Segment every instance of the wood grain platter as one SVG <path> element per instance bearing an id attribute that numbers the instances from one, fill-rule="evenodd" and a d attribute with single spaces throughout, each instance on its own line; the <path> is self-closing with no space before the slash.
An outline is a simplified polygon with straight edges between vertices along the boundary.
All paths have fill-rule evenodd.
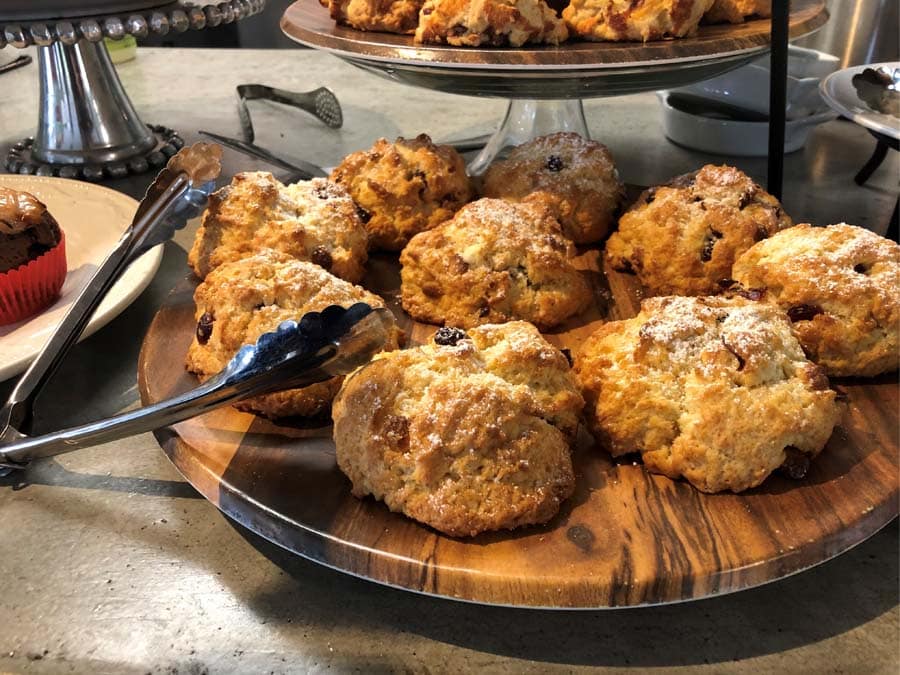
<path id="1" fill-rule="evenodd" d="M 390 511 L 380 502 L 351 497 L 349 481 L 337 469 L 329 428 L 278 425 L 228 407 L 156 432 L 162 448 L 188 481 L 228 516 L 273 542 L 307 558 L 354 575 L 412 591 L 477 602 L 530 607 L 593 608 L 645 605 L 700 598 L 755 586 L 816 565 L 861 542 L 898 515 L 898 386 L 896 373 L 876 379 L 836 381 L 851 397 L 843 422 L 802 482 L 775 475 L 758 488 L 738 495 L 700 493 L 686 483 L 649 474 L 639 465 L 616 463 L 582 431 L 574 454 L 578 490 L 548 525 L 463 539 L 449 538 Z M 186 278 L 157 314 L 145 339 L 139 361 L 139 388 L 145 405 L 197 386 L 181 365 L 194 331 L 192 294 L 196 282 Z M 638 309 L 640 293 L 634 278 L 610 270 L 598 271 L 599 251 L 589 249 L 578 260 L 596 290 L 596 307 L 547 337 L 560 347 L 574 348 L 604 320 L 632 317 Z M 396 257 L 374 256 L 364 285 L 386 298 L 414 344 L 428 339 L 435 328 L 412 322 L 399 308 L 399 275 Z"/>
<path id="2" fill-rule="evenodd" d="M 765 51 L 770 43 L 771 22 L 767 19 L 751 20 L 739 25 L 702 25 L 693 37 L 643 43 L 570 41 L 558 46 L 528 46 L 520 48 L 463 48 L 448 46 L 415 44 L 411 35 L 359 31 L 348 27 L 336 25 L 325 8 L 316 0 L 298 0 L 287 8 L 281 20 L 281 28 L 287 36 L 307 46 L 332 52 L 342 57 L 428 66 L 486 69 L 563 69 L 567 70 L 651 66 L 666 63 L 683 63 L 695 60 L 723 59 Z M 825 0 L 792 0 L 789 31 L 792 39 L 819 29 L 828 19 Z"/>

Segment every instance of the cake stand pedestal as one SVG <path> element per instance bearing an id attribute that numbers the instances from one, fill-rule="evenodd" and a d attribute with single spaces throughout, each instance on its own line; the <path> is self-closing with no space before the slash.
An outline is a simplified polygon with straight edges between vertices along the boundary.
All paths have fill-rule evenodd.
<path id="1" fill-rule="evenodd" d="M 151 33 L 163 35 L 171 31 L 199 30 L 233 22 L 260 12 L 265 7 L 265 0 L 229 0 L 215 4 L 162 3 L 147 0 L 136 10 L 134 1 L 122 0 L 120 13 L 114 8 L 107 15 L 53 18 L 35 2 L 35 19 L 22 18 L 23 10 L 16 10 L 16 16 L 0 16 L 0 48 L 7 44 L 19 48 L 38 45 L 40 88 L 38 127 L 34 136 L 14 143 L 6 159 L 6 169 L 12 173 L 48 175 L 97 181 L 156 170 L 184 144 L 175 130 L 142 122 L 122 86 L 102 38 L 120 39 L 128 35 L 143 37 Z"/>

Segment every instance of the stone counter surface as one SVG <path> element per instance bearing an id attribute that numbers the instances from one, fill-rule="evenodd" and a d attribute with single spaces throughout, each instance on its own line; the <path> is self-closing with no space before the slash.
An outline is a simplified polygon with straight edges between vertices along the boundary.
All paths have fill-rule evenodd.
<path id="1" fill-rule="evenodd" d="M 348 671 L 379 672 L 722 672 L 896 673 L 898 669 L 898 530 L 896 522 L 848 553 L 808 571 L 756 589 L 698 602 L 614 611 L 541 611 L 481 606 L 415 595 L 348 576 L 288 554 L 228 520 L 181 479 L 149 433 L 35 464 L 19 476 L 0 480 L 0 672 L 240 673 Z M 136 60 L 119 66 L 123 81 L 144 121 L 176 127 L 192 142 L 199 128 L 238 135 L 235 85 L 253 81 L 298 91 L 331 86 L 344 106 L 345 128 L 332 131 L 295 109 L 251 102 L 258 143 L 284 155 L 332 166 L 345 153 L 369 146 L 376 138 L 429 132 L 438 140 L 488 132 L 504 113 L 503 100 L 464 98 L 414 89 L 374 77 L 324 54 L 308 51 L 141 49 Z M 135 373 L 140 342 L 159 304 L 187 270 L 185 261 L 194 226 L 167 245 L 161 269 L 146 291 L 116 320 L 74 349 L 39 403 L 38 429 L 51 429 L 105 416 L 139 405 Z M 866 132 L 848 122 L 834 121 L 816 129 L 806 149 L 787 157 L 784 206 L 795 218 L 824 224 L 844 220 L 884 232 L 897 196 L 898 161 L 895 152 L 864 188 L 853 185 L 852 176 L 870 155 L 874 142 Z M 721 158 L 679 148 L 663 138 L 655 95 L 645 94 L 586 103 L 591 133 L 610 147 L 626 181 L 648 185 Z M 0 77 L 6 95 L 0 111 L 0 150 L 34 130 L 37 106 L 37 71 L 34 65 Z M 225 172 L 267 167 L 227 151 Z M 738 158 L 730 160 L 762 181 L 766 162 Z M 121 181 L 114 186 L 139 197 L 148 178 Z M 3 399 L 14 383 L 0 382 Z M 6 48 L 0 62 L 17 55 Z"/>

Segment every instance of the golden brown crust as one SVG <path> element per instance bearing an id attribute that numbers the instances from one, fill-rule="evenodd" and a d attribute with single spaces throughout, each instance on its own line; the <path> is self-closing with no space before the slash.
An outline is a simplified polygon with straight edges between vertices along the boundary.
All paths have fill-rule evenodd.
<path id="1" fill-rule="evenodd" d="M 451 146 L 433 144 L 427 135 L 422 134 L 414 139 L 398 138 L 393 144 L 383 138 L 378 140 L 370 150 L 349 154 L 332 172 L 330 179 L 345 187 L 362 210 L 363 218 L 373 248 L 395 251 L 401 250 L 413 235 L 432 228 L 449 218 L 472 197 L 472 191 L 462 158 Z"/>
<path id="2" fill-rule="evenodd" d="M 575 357 L 575 375 L 587 402 L 586 419 L 597 437 L 614 456 L 640 451 L 646 468 L 673 478 L 682 476 L 703 492 L 741 491 L 758 485 L 792 453 L 814 458 L 825 445 L 842 413 L 823 371 L 805 357 L 786 316 L 774 305 L 719 297 L 664 297 L 645 300 L 637 318 L 606 324 L 585 341 Z"/>
<path id="3" fill-rule="evenodd" d="M 409 34 L 415 32 L 423 0 L 320 0 L 320 4 L 328 8 L 331 16 L 338 24 L 347 25 L 359 30 Z"/>
<path id="4" fill-rule="evenodd" d="M 532 200 L 545 204 L 560 223 L 564 234 L 577 244 L 599 241 L 608 233 L 616 211 L 624 195 L 623 187 L 609 151 L 604 145 L 586 139 L 575 133 L 563 132 L 537 138 L 513 149 L 507 159 L 493 162 L 484 175 L 483 196 L 517 201 Z"/>
<path id="5" fill-rule="evenodd" d="M 747 17 L 767 18 L 771 16 L 772 6 L 771 0 L 714 0 L 712 6 L 703 17 L 704 21 L 710 23 L 722 23 L 726 22 L 734 24 L 743 23 Z"/>
<path id="6" fill-rule="evenodd" d="M 503 46 L 518 47 L 528 43 L 558 45 L 569 37 L 566 27 L 544 0 L 426 0 L 420 13 L 415 39 L 417 43 L 444 43 L 456 46 Z"/>
<path id="7" fill-rule="evenodd" d="M 566 358 L 540 336 L 534 326 L 521 322 L 475 328 L 445 346 L 433 342 L 413 349 L 382 354 L 347 378 L 333 405 L 334 435 L 338 465 L 353 483 L 353 494 L 359 497 L 371 494 L 389 507 L 451 536 L 473 536 L 482 531 L 513 528 L 549 520 L 575 488 L 569 447 L 583 402 L 576 389 Z"/>
<path id="8" fill-rule="evenodd" d="M 277 251 L 263 250 L 255 255 L 216 267 L 197 288 L 194 295 L 198 328 L 187 355 L 187 368 L 205 380 L 220 371 L 243 345 L 254 343 L 264 333 L 274 331 L 284 320 L 299 320 L 306 312 L 319 311 L 330 305 L 349 306 L 357 302 L 365 302 L 374 307 L 384 307 L 381 298 L 330 274 L 317 265 L 297 260 Z M 243 401 L 236 407 L 274 418 L 296 416 L 312 417 L 327 411 L 340 386 L 342 378 L 333 379 L 303 388 L 272 393 Z M 386 349 L 397 349 L 400 330 L 396 330 Z"/>
<path id="9" fill-rule="evenodd" d="M 367 235 L 353 201 L 343 188 L 319 178 L 286 186 L 266 172 L 246 172 L 235 175 L 230 185 L 215 192 L 211 197 L 187 261 L 198 277 L 203 279 L 217 266 L 251 255 L 264 248 L 279 250 L 299 260 L 315 262 L 346 281 L 357 282 L 364 276 L 367 257 Z"/>
<path id="10" fill-rule="evenodd" d="M 562 14 L 572 34 L 587 40 L 600 41 L 645 41 L 658 40 L 668 37 L 682 37 L 692 34 L 696 29 L 702 17 L 712 4 L 713 0 L 644 0 L 637 2 L 630 0 L 572 0 Z"/>
<path id="11" fill-rule="evenodd" d="M 767 289 L 764 298 L 779 305 L 793 320 L 793 327 L 808 355 L 831 375 L 846 376 L 871 376 L 897 369 L 900 356 L 900 295 L 897 290 L 900 277 L 900 246 L 868 230 L 843 223 L 822 228 L 802 223 L 752 247 L 735 262 L 732 276 L 746 287 Z"/>
<path id="12" fill-rule="evenodd" d="M 576 253 L 573 244 L 563 236 L 549 212 L 533 204 L 520 204 L 485 198 L 465 206 L 449 221 L 432 230 L 415 236 L 400 255 L 402 306 L 413 318 L 430 323 L 468 327 L 486 323 L 497 323 L 520 319 L 549 329 L 585 309 L 591 300 L 590 287 L 582 274 L 571 264 Z"/>
<path id="13" fill-rule="evenodd" d="M 607 259 L 616 270 L 635 272 L 648 293 L 654 295 L 678 294 L 685 295 L 714 294 L 720 290 L 719 282 L 730 277 L 734 260 L 757 242 L 793 225 L 778 201 L 750 179 L 746 174 L 732 167 L 707 165 L 695 173 L 676 178 L 668 184 L 646 190 L 620 219 L 618 229 L 609 239 L 606 246 Z"/>

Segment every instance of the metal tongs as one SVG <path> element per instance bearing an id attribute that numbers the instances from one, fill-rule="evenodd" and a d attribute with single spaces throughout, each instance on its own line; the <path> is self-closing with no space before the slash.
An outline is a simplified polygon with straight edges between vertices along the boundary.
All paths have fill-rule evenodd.
<path id="1" fill-rule="evenodd" d="M 149 249 L 167 240 L 190 219 L 202 213 L 220 171 L 221 147 L 200 142 L 177 153 L 149 188 L 126 232 L 79 295 L 30 368 L 23 375 L 0 412 L 0 475 L 25 466 L 30 459 L 51 456 L 137 434 L 180 421 L 238 399 L 277 390 L 308 385 L 349 371 L 366 361 L 387 342 L 390 324 L 386 309 L 374 309 L 362 302 L 347 309 L 335 306 L 303 316 L 299 322 L 286 321 L 273 333 L 262 335 L 256 344 L 243 347 L 222 372 L 191 391 L 159 403 L 104 420 L 36 437 L 26 436 L 33 420 L 33 405 L 38 394 L 79 337 L 96 307 L 128 265 Z"/>

